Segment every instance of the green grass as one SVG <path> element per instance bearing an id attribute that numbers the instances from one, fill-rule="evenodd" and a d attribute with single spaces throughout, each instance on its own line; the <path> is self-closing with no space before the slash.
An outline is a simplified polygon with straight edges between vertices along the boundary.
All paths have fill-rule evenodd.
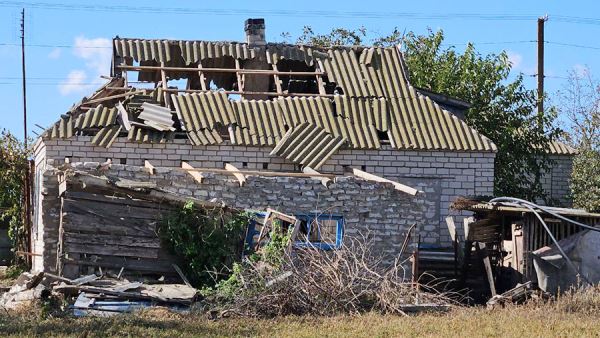
<path id="1" fill-rule="evenodd" d="M 536 306 L 527 306 L 490 310 L 479 308 L 457 309 L 445 314 L 425 314 L 407 317 L 388 315 L 368 314 L 353 316 L 341 316 L 325 318 L 306 317 L 289 317 L 273 319 L 228 318 L 210 322 L 204 315 L 179 315 L 163 310 L 152 310 L 132 315 L 126 315 L 110 318 L 54 318 L 42 319 L 30 312 L 26 314 L 0 315 L 0 335 L 5 336 L 65 336 L 80 337 L 131 336 L 135 337 L 228 336 L 301 337 L 327 336 L 338 337 L 346 336 L 377 337 L 399 336 L 406 337 L 443 337 L 447 336 L 502 337 L 558 336 L 569 337 L 600 335 L 600 322 L 596 312 L 569 312 L 564 308 L 552 305 Z"/>

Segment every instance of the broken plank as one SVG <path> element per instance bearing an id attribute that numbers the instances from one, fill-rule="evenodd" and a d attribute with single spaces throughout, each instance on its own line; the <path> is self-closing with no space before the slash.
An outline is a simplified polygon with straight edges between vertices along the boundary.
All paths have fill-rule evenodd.
<path id="1" fill-rule="evenodd" d="M 202 173 L 198 172 L 199 171 L 194 171 L 194 167 L 192 166 L 188 163 L 184 161 L 182 161 L 181 164 L 182 169 L 188 169 L 188 174 L 192 176 L 197 183 L 201 184 L 203 180 L 204 177 L 203 177 Z"/>
<path id="2" fill-rule="evenodd" d="M 452 216 L 447 216 L 445 219 L 450 235 L 452 242 L 455 242 L 456 240 L 456 226 L 454 222 L 454 220 Z"/>
<path id="3" fill-rule="evenodd" d="M 352 167 L 352 174 L 357 177 L 367 180 L 372 181 L 392 184 L 395 188 L 395 189 L 406 193 L 410 195 L 414 196 L 420 191 L 418 190 L 400 183 L 372 174 L 366 172 Z"/>
<path id="4" fill-rule="evenodd" d="M 246 177 L 245 175 L 240 173 L 238 169 L 234 166 L 228 163 L 225 164 L 225 169 L 235 176 L 236 178 L 239 182 L 240 186 L 242 186 L 244 185 L 246 181 Z"/>

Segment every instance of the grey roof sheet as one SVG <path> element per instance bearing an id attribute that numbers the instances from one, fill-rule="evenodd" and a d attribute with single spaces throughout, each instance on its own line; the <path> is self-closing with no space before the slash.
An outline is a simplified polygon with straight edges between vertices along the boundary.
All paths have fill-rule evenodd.
<path id="1" fill-rule="evenodd" d="M 315 169 L 319 169 L 346 141 L 344 138 L 339 136 L 335 137 L 322 128 L 310 123 L 303 123 L 287 131 L 283 138 L 272 151 L 270 155 L 276 155 L 287 159 L 295 163 L 299 163 L 305 167 L 309 167 Z"/>

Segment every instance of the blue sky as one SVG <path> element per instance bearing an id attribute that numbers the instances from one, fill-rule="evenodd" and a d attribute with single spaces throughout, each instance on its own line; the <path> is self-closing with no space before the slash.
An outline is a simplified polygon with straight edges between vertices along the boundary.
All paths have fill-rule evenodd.
<path id="1" fill-rule="evenodd" d="M 0 1 L 0 103 L 0 128 L 6 128 L 22 138 L 22 105 L 19 24 L 21 4 L 26 8 L 27 79 L 29 130 L 40 131 L 34 124 L 47 127 L 84 96 L 92 92 L 102 81 L 99 76 L 108 74 L 110 63 L 110 39 L 117 35 L 124 37 L 218 40 L 244 40 L 243 21 L 249 17 L 262 17 L 266 19 L 268 41 L 281 41 L 280 33 L 288 32 L 295 36 L 301 32 L 304 25 L 310 25 L 317 33 L 324 33 L 335 27 L 357 28 L 364 25 L 371 37 L 389 33 L 395 28 L 423 34 L 428 28 L 445 30 L 447 43 L 456 45 L 459 50 L 468 42 L 474 42 L 480 53 L 497 53 L 506 49 L 514 63 L 514 73 L 536 74 L 536 17 L 548 14 L 545 41 L 594 47 L 598 49 L 546 44 L 546 89 L 551 94 L 563 87 L 568 70 L 590 67 L 592 74 L 600 65 L 600 19 L 596 20 L 571 19 L 566 17 L 589 18 L 599 11 L 600 3 L 592 1 L 366 1 L 229 1 L 225 2 L 161 1 L 113 1 L 107 0 L 100 2 L 62 0 L 58 1 L 41 0 L 32 2 Z M 535 88 L 535 78 L 528 75 L 527 85 Z"/>

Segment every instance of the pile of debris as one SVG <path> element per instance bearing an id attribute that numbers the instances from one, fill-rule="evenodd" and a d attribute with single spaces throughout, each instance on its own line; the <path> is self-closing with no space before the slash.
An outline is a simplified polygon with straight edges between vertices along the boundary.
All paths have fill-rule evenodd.
<path id="1" fill-rule="evenodd" d="M 196 298 L 197 290 L 189 285 L 185 284 L 151 284 L 117 278 L 110 278 L 93 274 L 74 279 L 70 279 L 43 272 L 39 272 L 34 274 L 26 272 L 19 276 L 13 287 L 0 298 L 0 307 L 5 309 L 12 310 L 31 305 L 34 301 L 47 299 L 52 296 L 61 297 L 73 304 L 68 308 L 73 310 L 75 316 L 93 315 L 98 316 L 108 316 L 120 313 L 130 312 L 152 306 L 163 306 L 181 312 L 188 310 Z"/>

